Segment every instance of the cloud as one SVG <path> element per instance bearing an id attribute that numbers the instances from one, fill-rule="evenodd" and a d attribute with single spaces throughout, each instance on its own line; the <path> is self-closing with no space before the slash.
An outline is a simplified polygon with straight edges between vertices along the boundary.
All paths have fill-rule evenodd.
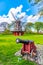
<path id="1" fill-rule="evenodd" d="M 18 6 L 20 7 L 15 8 L 11 8 L 9 12 L 8 11 L 8 15 L 11 21 L 15 19 L 13 17 L 11 13 L 11 11 L 14 15 L 15 18 L 18 14 L 19 12 L 19 16 L 24 14 L 26 13 L 21 13 L 23 6 L 23 5 Z"/>
<path id="2" fill-rule="evenodd" d="M 10 22 L 15 20 L 14 19 L 11 13 L 11 11 L 14 15 L 16 17 L 19 12 L 19 16 L 25 15 L 25 13 L 21 13 L 23 6 L 24 5 L 21 5 L 16 8 L 11 8 L 8 13 L 8 15 L 6 15 L 0 16 L 0 24 L 1 22 L 5 22 L 12 23 Z"/>
<path id="3" fill-rule="evenodd" d="M 4 16 L 0 16 L 0 23 L 3 22 L 11 23 L 10 19 Z"/>
<path id="4" fill-rule="evenodd" d="M 20 18 L 23 17 L 27 14 L 24 12 L 19 14 L 16 16 Z"/>
<path id="5" fill-rule="evenodd" d="M 27 17 L 27 20 L 32 20 L 30 19 L 34 16 L 32 15 L 31 15 Z"/>
<path id="6" fill-rule="evenodd" d="M 36 16 L 30 15 L 31 16 L 26 15 L 26 12 L 22 12 L 23 5 L 21 5 L 16 8 L 11 8 L 8 13 L 8 15 L 6 15 L 0 16 L 0 23 L 3 22 L 13 23 L 11 22 L 15 20 L 14 17 L 19 18 L 21 18 L 23 15 L 23 19 L 20 21 L 29 22 L 34 22 L 38 20 L 40 16 L 40 14 L 34 15 Z M 13 12 L 14 16 L 13 18 L 12 14 Z M 28 9 L 27 8 L 27 10 L 28 10 Z M 11 12 L 12 12 L 12 13 L 11 14 Z"/>
<path id="7" fill-rule="evenodd" d="M 29 7 L 26 11 L 28 12 L 30 9 Z"/>
<path id="8" fill-rule="evenodd" d="M 34 16 L 32 15 L 28 16 L 27 18 L 27 22 L 33 22 L 33 23 L 37 21 L 40 17 L 40 14 L 38 14 Z"/>
<path id="9" fill-rule="evenodd" d="M 20 6 L 16 8 L 16 12 L 17 12 L 21 13 L 23 6 L 24 5 L 20 5 Z"/>

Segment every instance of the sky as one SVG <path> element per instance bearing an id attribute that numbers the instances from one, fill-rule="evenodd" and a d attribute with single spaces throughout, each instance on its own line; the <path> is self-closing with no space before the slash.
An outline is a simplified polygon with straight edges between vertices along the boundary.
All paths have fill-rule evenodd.
<path id="1" fill-rule="evenodd" d="M 38 4 L 39 5 L 31 6 L 31 3 L 28 2 L 28 0 L 0 0 L 0 23 L 2 21 L 2 22 L 7 20 L 7 21 L 10 21 L 11 20 L 12 22 L 13 18 L 11 14 L 11 10 L 15 16 L 15 18 L 17 16 L 17 17 L 24 16 L 24 19 L 23 20 L 25 20 L 26 17 L 27 21 L 35 21 L 36 18 L 36 22 L 39 19 L 39 21 L 43 21 L 43 18 L 42 17 L 39 19 L 40 15 L 37 16 L 38 13 L 38 11 L 43 5 L 41 4 L 41 5 Z M 35 2 L 32 0 L 32 3 Z M 9 16 L 9 18 L 6 17 Z M 35 17 L 33 15 L 35 15 Z M 12 20 L 11 19 L 12 19 Z"/>
<path id="2" fill-rule="evenodd" d="M 34 7 L 31 6 L 30 3 L 28 2 L 28 0 L 0 0 L 0 15 L 7 14 L 9 10 L 12 8 L 15 8 L 18 7 L 18 6 L 23 5 L 23 8 L 22 11 L 25 11 L 28 14 L 30 15 L 30 14 L 34 14 L 37 13 L 37 11 L 38 9 Z M 30 9 L 30 11 L 28 11 Z M 33 8 L 34 8 L 34 9 Z M 27 11 L 26 11 L 27 10 Z M 36 11 L 36 12 L 35 12 Z"/>

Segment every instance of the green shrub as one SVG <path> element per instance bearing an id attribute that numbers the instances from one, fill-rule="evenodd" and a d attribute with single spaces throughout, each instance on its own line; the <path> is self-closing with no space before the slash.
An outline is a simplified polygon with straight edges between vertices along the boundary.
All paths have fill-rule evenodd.
<path id="1" fill-rule="evenodd" d="M 6 29 L 2 34 L 4 35 L 8 35 L 13 33 L 11 31 Z"/>

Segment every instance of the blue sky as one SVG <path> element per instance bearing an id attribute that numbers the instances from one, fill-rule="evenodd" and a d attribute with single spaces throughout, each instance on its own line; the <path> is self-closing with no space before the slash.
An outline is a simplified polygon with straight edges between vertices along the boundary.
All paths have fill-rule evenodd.
<path id="1" fill-rule="evenodd" d="M 29 1 L 27 0 L 0 0 L 0 15 L 1 17 L 4 13 L 6 16 L 11 8 L 15 8 L 21 5 L 23 5 L 22 12 L 26 12 L 27 15 L 34 15 L 38 13 L 38 7 L 36 6 L 31 6 L 31 4 L 27 2 Z M 29 12 L 28 10 L 29 8 Z M 33 1 L 32 0 L 32 2 L 33 2 Z M 42 20 L 42 19 L 41 18 L 41 20 Z"/>
<path id="2" fill-rule="evenodd" d="M 10 8 L 16 8 L 18 6 L 23 5 L 23 7 L 22 11 L 24 11 L 29 15 L 32 14 L 36 14 L 38 9 L 36 7 L 32 7 L 30 4 L 29 2 L 28 4 L 28 0 L 0 0 L 0 15 L 7 14 Z M 30 10 L 28 11 L 26 11 L 29 7 Z M 34 8 L 34 9 L 33 10 L 33 8 Z"/>

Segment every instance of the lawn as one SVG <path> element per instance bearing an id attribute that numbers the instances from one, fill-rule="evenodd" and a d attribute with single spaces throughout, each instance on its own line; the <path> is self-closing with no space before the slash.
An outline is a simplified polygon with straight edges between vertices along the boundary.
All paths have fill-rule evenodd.
<path id="1" fill-rule="evenodd" d="M 20 36 L 8 35 L 0 35 L 0 65 L 37 65 L 35 62 L 27 61 L 23 59 L 21 58 L 23 57 L 18 56 L 18 57 L 14 55 L 16 51 L 17 51 L 21 48 L 22 44 L 17 44 L 16 42 L 16 38 L 24 39 L 27 40 L 27 39 L 30 40 L 34 40 L 35 44 L 43 44 L 43 35 L 36 35 L 30 34 L 32 35 L 28 34 L 26 35 Z"/>

